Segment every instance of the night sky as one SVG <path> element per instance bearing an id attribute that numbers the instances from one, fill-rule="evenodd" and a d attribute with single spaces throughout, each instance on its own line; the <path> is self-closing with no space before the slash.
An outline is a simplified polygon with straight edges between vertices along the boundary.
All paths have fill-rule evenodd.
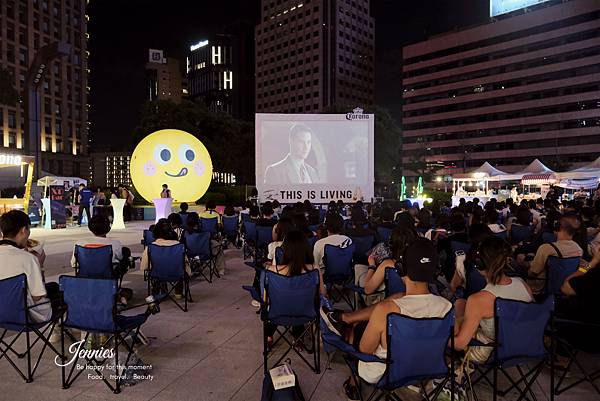
<path id="1" fill-rule="evenodd" d="M 96 0 L 89 4 L 89 15 L 91 87 L 90 102 L 92 108 L 90 114 L 92 142 L 92 150 L 109 146 L 117 150 L 131 145 L 132 132 L 139 120 L 140 108 L 145 100 L 144 77 L 144 66 L 148 58 L 148 48 L 164 49 L 168 57 L 178 58 L 184 69 L 186 50 L 189 46 L 210 33 L 221 33 L 225 25 L 241 18 L 259 19 L 260 0 Z M 451 30 L 458 26 L 463 27 L 486 22 L 488 14 L 488 1 L 478 0 L 371 0 L 376 29 L 376 103 L 389 109 L 394 117 L 400 118 L 401 56 L 402 46 L 423 40 L 432 35 Z"/>

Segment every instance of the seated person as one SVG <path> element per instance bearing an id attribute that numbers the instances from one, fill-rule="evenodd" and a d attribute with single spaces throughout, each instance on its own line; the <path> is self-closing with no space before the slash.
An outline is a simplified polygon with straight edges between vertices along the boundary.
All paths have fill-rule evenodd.
<path id="1" fill-rule="evenodd" d="M 499 220 L 499 212 L 495 209 L 489 209 L 485 211 L 485 222 L 492 232 L 495 234 L 506 232 L 506 227 L 498 222 Z"/>
<path id="2" fill-rule="evenodd" d="M 431 239 L 433 231 L 431 220 L 431 212 L 426 209 L 419 209 L 417 216 L 417 220 L 416 229 L 419 234 L 420 235 L 428 239 Z"/>
<path id="3" fill-rule="evenodd" d="M 363 209 L 359 206 L 355 206 L 351 209 L 351 213 L 350 222 L 346 226 L 344 233 L 349 237 L 362 237 L 372 235 L 374 235 L 374 231 L 368 227 L 368 220 L 366 215 Z"/>
<path id="4" fill-rule="evenodd" d="M 328 213 L 326 217 L 325 228 L 327 231 L 327 236 L 316 241 L 313 252 L 314 256 L 315 265 L 320 268 L 325 268 L 323 260 L 326 245 L 331 245 L 335 246 L 346 247 L 352 244 L 352 240 L 345 235 L 341 234 L 343 227 L 343 219 L 338 213 Z"/>
<path id="5" fill-rule="evenodd" d="M 394 229 L 396 225 L 395 225 L 393 221 L 394 219 L 394 214 L 392 210 L 389 206 L 385 206 L 381 209 L 380 218 L 380 222 L 376 225 L 379 227 L 390 229 Z"/>
<path id="6" fill-rule="evenodd" d="M 225 259 L 222 246 L 220 242 L 215 239 L 211 239 L 211 251 L 215 259 L 216 267 L 217 271 L 220 275 L 224 275 L 226 266 Z M 185 236 L 189 234 L 197 233 L 202 232 L 201 227 L 200 216 L 194 212 L 189 212 L 187 222 L 184 232 L 182 233 L 182 237 L 181 241 L 185 243 Z"/>
<path id="7" fill-rule="evenodd" d="M 199 217 L 202 219 L 207 219 L 216 218 L 217 220 L 217 225 L 220 226 L 221 224 L 221 216 L 216 210 L 216 205 L 215 201 L 209 199 L 206 203 L 204 212 L 200 213 Z"/>
<path id="8" fill-rule="evenodd" d="M 292 221 L 297 230 L 298 230 L 304 233 L 307 238 L 311 238 L 315 236 L 314 232 L 310 230 L 306 216 L 302 213 L 295 213 L 293 214 L 292 215 Z"/>
<path id="9" fill-rule="evenodd" d="M 274 227 L 274 241 L 268 244 L 268 252 L 267 259 L 273 263 L 271 264 L 276 264 L 275 260 L 276 248 L 281 247 L 286 236 L 290 231 L 295 230 L 294 225 L 289 217 L 282 217 L 277 223 Z"/>
<path id="10" fill-rule="evenodd" d="M 358 334 L 354 337 L 354 343 L 359 342 L 358 348 L 361 352 L 375 355 L 381 358 L 387 358 L 387 341 L 386 334 L 387 314 L 392 313 L 398 313 L 415 318 L 424 318 L 443 317 L 452 308 L 452 304 L 444 298 L 430 293 L 428 283 L 434 279 L 438 271 L 439 263 L 436 247 L 431 241 L 424 238 L 417 238 L 410 243 L 405 252 L 404 259 L 407 274 L 404 278 L 407 293 L 388 298 L 377 304 L 354 313 L 362 312 L 366 316 L 365 310 L 369 312 L 365 319 L 368 323 L 361 338 Z M 358 372 L 361 378 L 370 383 L 378 383 L 385 371 L 385 364 L 376 362 L 372 363 L 358 362 Z M 333 331 L 339 334 L 343 332 L 345 324 L 340 321 L 336 320 L 333 313 L 326 313 L 322 309 L 321 313 L 327 326 Z M 353 400 L 358 400 L 358 388 L 350 377 L 343 385 L 348 399 Z"/>
<path id="11" fill-rule="evenodd" d="M 187 215 L 188 213 L 189 206 L 188 203 L 184 202 L 183 201 L 180 205 L 180 209 L 179 214 L 182 215 Z"/>
<path id="12" fill-rule="evenodd" d="M 171 213 L 167 218 L 172 228 L 176 235 L 178 241 L 181 241 L 185 230 L 183 226 L 183 221 L 181 215 L 178 213 Z"/>
<path id="13" fill-rule="evenodd" d="M 513 241 L 513 231 L 515 226 L 524 227 L 531 227 L 532 217 L 530 210 L 525 207 L 519 207 L 516 212 L 516 218 L 510 225 L 508 229 L 508 236 L 512 244 L 515 244 L 515 241 Z"/>
<path id="14" fill-rule="evenodd" d="M 130 260 L 131 252 L 129 248 L 123 247 L 121 242 L 113 238 L 106 238 L 111 229 L 110 223 L 108 217 L 101 215 L 96 216 L 92 217 L 88 225 L 88 228 L 93 235 L 93 237 L 79 239 L 74 243 L 77 245 L 88 248 L 96 248 L 108 245 L 112 246 L 112 262 L 114 266 L 118 266 L 118 272 L 120 276 L 124 275 L 127 271 L 130 265 Z M 76 267 L 76 260 L 74 250 L 71 259 L 71 266 Z"/>
<path id="15" fill-rule="evenodd" d="M 521 254 L 517 255 L 517 264 L 526 269 L 528 276 L 533 278 L 529 283 L 535 293 L 540 293 L 544 286 L 544 280 L 546 276 L 546 263 L 549 256 L 556 256 L 565 258 L 576 257 L 581 257 L 583 252 L 580 246 L 572 238 L 577 232 L 582 224 L 577 215 L 569 213 L 562 216 L 559 221 L 560 227 L 557 233 L 557 239 L 554 243 L 543 244 L 538 248 L 532 261 L 528 261 L 525 254 Z"/>
<path id="16" fill-rule="evenodd" d="M 58 284 L 53 282 L 45 284 L 39 260 L 35 255 L 27 251 L 28 240 L 30 235 L 30 219 L 26 213 L 17 210 L 13 210 L 0 215 L 0 230 L 2 237 L 0 244 L 0 258 L 2 266 L 0 270 L 0 279 L 10 278 L 25 273 L 28 287 L 27 306 L 41 304 L 29 310 L 29 317 L 35 322 L 41 322 L 49 320 L 58 310 L 60 306 L 60 294 Z"/>
<path id="17" fill-rule="evenodd" d="M 412 242 L 416 237 L 414 231 L 404 228 L 397 227 L 392 232 L 389 243 L 389 255 L 382 260 L 377 260 L 378 255 L 371 252 L 368 258 L 369 266 L 365 268 L 361 265 L 355 265 L 355 283 L 364 289 L 366 294 L 372 294 L 377 291 L 380 291 L 384 289 L 385 270 L 388 268 L 394 268 L 402 265 L 402 258 L 408 244 Z"/>
<path id="18" fill-rule="evenodd" d="M 452 248 L 452 241 L 467 243 L 469 242 L 469 237 L 467 233 L 467 229 L 465 217 L 462 213 L 455 211 L 450 215 L 449 227 L 452 234 L 438 239 L 438 248 L 439 252 L 445 254 L 444 262 L 442 269 L 446 280 L 450 281 L 454 274 L 454 252 Z"/>
<path id="19" fill-rule="evenodd" d="M 257 226 L 272 227 L 278 222 L 274 217 L 274 213 L 271 202 L 266 202 L 261 209 L 261 216 L 256 222 Z"/>
<path id="20" fill-rule="evenodd" d="M 509 267 L 508 262 L 512 252 L 511 248 L 503 239 L 492 237 L 483 241 L 479 247 L 479 255 L 480 261 L 477 267 L 488 283 L 484 289 L 470 296 L 465 303 L 456 303 L 456 326 L 454 344 L 456 350 L 464 350 L 473 338 L 485 344 L 493 342 L 495 338 L 494 302 L 497 297 L 510 300 L 516 300 L 526 302 L 532 302 L 533 298 L 531 290 L 527 284 L 520 278 L 506 276 L 506 272 Z M 468 359 L 477 363 L 485 363 L 492 351 L 492 347 L 469 347 Z"/>
<path id="21" fill-rule="evenodd" d="M 186 225 L 184 228 L 184 236 L 189 233 L 191 234 L 192 233 L 201 232 L 200 227 L 200 219 L 199 215 L 195 212 L 189 212 L 187 220 Z"/>
<path id="22" fill-rule="evenodd" d="M 492 237 L 493 234 L 488 225 L 482 224 L 476 224 L 470 227 L 470 238 L 469 243 L 471 247 L 469 251 L 455 256 L 455 270 L 454 275 L 450 284 L 450 289 L 453 294 L 456 293 L 457 289 L 466 285 L 467 268 L 473 268 L 478 258 L 478 251 L 481 243 L 485 240 Z M 462 300 L 458 300 L 455 302 L 459 302 Z"/>

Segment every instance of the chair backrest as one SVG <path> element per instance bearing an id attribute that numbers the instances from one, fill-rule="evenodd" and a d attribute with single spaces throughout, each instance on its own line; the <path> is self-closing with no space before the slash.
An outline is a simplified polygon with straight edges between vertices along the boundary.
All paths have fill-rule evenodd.
<path id="1" fill-rule="evenodd" d="M 21 326 L 27 323 L 26 309 L 27 301 L 27 279 L 25 273 L 0 280 L 0 327 L 10 329 L 11 325 Z"/>
<path id="2" fill-rule="evenodd" d="M 319 273 L 317 269 L 298 276 L 294 276 L 290 277 L 278 274 L 270 271 L 266 271 L 263 277 L 268 306 L 266 313 L 267 319 L 273 323 L 286 326 L 306 324 L 319 316 Z"/>
<path id="3" fill-rule="evenodd" d="M 74 253 L 77 264 L 77 275 L 82 277 L 93 278 L 113 278 L 112 257 L 112 246 L 108 245 L 97 247 L 88 247 L 77 245 L 76 244 Z"/>
<path id="4" fill-rule="evenodd" d="M 402 292 L 406 292 L 405 284 L 402 278 L 396 269 L 397 268 L 385 268 L 385 274 L 384 278 L 385 282 L 385 294 L 387 298 L 390 295 Z"/>
<path id="5" fill-rule="evenodd" d="M 154 244 L 150 244 L 148 247 L 148 253 L 150 264 L 150 277 L 160 280 L 172 282 L 180 280 L 184 277 L 185 269 L 185 244 L 179 244 L 168 246 L 162 246 Z"/>
<path id="6" fill-rule="evenodd" d="M 373 235 L 368 235 L 366 236 L 361 236 L 351 237 L 353 243 L 355 247 L 354 255 L 355 259 L 362 258 L 364 259 L 367 255 L 368 251 L 373 247 L 374 240 L 375 240 Z"/>
<path id="7" fill-rule="evenodd" d="M 111 279 L 107 279 L 76 277 L 63 275 L 59 277 L 60 290 L 63 292 L 64 302 L 67 307 L 67 317 L 64 323 L 66 327 L 72 327 L 92 332 L 111 333 L 116 330 L 115 318 L 116 308 L 117 280 Z"/>
<path id="8" fill-rule="evenodd" d="M 391 390 L 427 379 L 439 378 L 447 376 L 449 369 L 445 359 L 445 351 L 452 332 L 454 321 L 454 312 L 452 308 L 443 318 L 426 318 L 418 319 L 409 317 L 396 313 L 387 314 L 387 340 L 388 344 L 386 373 L 378 385 Z"/>
<path id="9" fill-rule="evenodd" d="M 465 266 L 465 295 L 467 297 L 480 291 L 488 284 L 485 278 L 475 267 L 471 266 Z"/>
<path id="10" fill-rule="evenodd" d="M 534 226 L 524 226 L 513 224 L 510 229 L 510 240 L 512 245 L 518 244 L 522 242 L 530 242 L 533 236 L 533 232 Z"/>
<path id="11" fill-rule="evenodd" d="M 184 228 L 187 227 L 187 222 L 189 215 L 188 213 L 179 213 L 180 216 L 182 220 L 182 225 L 180 226 Z"/>
<path id="12" fill-rule="evenodd" d="M 508 235 L 507 231 L 503 231 L 495 233 L 494 232 L 494 236 L 501 239 L 506 240 L 508 239 Z"/>
<path id="13" fill-rule="evenodd" d="M 556 295 L 561 293 L 561 287 L 567 278 L 567 277 L 577 271 L 580 261 L 580 257 L 561 258 L 553 256 L 549 256 L 546 263 L 547 275 L 546 294 Z"/>
<path id="14" fill-rule="evenodd" d="M 272 234 L 273 230 L 273 227 L 256 225 L 256 246 L 259 248 L 267 248 L 269 243 L 273 242 Z"/>
<path id="15" fill-rule="evenodd" d="M 326 246 L 325 244 L 323 261 L 325 266 L 324 277 L 324 282 L 344 282 L 354 277 L 353 256 L 355 253 L 355 245 L 353 243 L 344 248 L 328 244 Z"/>
<path id="16" fill-rule="evenodd" d="M 556 234 L 553 232 L 544 231 L 542 234 L 542 242 L 546 244 L 547 243 L 552 243 L 556 241 L 557 239 Z"/>
<path id="17" fill-rule="evenodd" d="M 244 220 L 243 223 L 244 229 L 244 233 L 246 240 L 255 241 L 256 241 L 257 237 L 256 223 L 249 220 Z"/>
<path id="18" fill-rule="evenodd" d="M 155 241 L 155 239 L 154 235 L 152 231 L 148 229 L 145 229 L 143 232 L 143 237 L 144 245 L 147 246 Z"/>
<path id="19" fill-rule="evenodd" d="M 215 215 L 215 217 L 210 218 L 206 218 L 202 217 L 200 220 L 201 222 L 201 231 L 206 232 L 213 234 L 217 232 L 218 223 L 218 219 Z"/>
<path id="20" fill-rule="evenodd" d="M 390 228 L 381 227 L 377 227 L 377 234 L 379 242 L 383 242 L 387 243 L 389 240 L 391 236 L 391 234 L 393 230 Z"/>
<path id="21" fill-rule="evenodd" d="M 471 244 L 457 241 L 451 241 L 451 246 L 453 253 L 460 251 L 467 253 L 469 252 L 471 248 Z"/>
<path id="22" fill-rule="evenodd" d="M 554 309 L 554 296 L 548 296 L 543 303 L 530 303 L 519 301 L 496 298 L 495 305 L 496 342 L 498 344 L 493 354 L 492 362 L 501 364 L 505 367 L 515 366 L 527 360 L 544 358 L 547 353 L 544 343 L 544 333 L 551 314 Z"/>
<path id="23" fill-rule="evenodd" d="M 318 241 L 318 237 L 316 236 L 312 236 L 307 239 L 310 247 L 311 252 L 313 251 L 315 243 Z"/>
<path id="24" fill-rule="evenodd" d="M 223 225 L 223 230 L 226 235 L 231 235 L 236 233 L 237 231 L 238 218 L 235 216 L 224 216 L 222 217 Z"/>
<path id="25" fill-rule="evenodd" d="M 193 233 L 189 233 L 185 235 L 185 244 L 188 257 L 200 257 L 200 259 L 207 260 L 211 258 L 211 239 L 210 232 L 197 232 Z"/>

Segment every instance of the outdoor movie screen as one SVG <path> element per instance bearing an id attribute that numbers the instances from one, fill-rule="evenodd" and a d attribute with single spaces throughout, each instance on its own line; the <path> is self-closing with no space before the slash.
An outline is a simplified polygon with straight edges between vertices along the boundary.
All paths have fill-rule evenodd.
<path id="1" fill-rule="evenodd" d="M 308 199 L 314 203 L 326 203 L 332 200 L 342 200 L 347 203 L 359 200 L 370 202 L 374 192 L 374 115 L 362 113 L 361 109 L 355 109 L 353 113 L 343 114 L 256 114 L 255 138 L 256 142 L 256 181 L 261 201 L 276 199 L 283 203 L 292 203 Z"/>

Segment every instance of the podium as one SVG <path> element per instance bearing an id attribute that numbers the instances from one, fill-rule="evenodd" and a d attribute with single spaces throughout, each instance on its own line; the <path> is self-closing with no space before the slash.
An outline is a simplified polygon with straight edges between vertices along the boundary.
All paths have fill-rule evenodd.
<path id="1" fill-rule="evenodd" d="M 126 199 L 112 199 L 110 200 L 113 210 L 113 219 L 112 230 L 119 229 L 126 229 L 124 222 L 123 214 L 123 210 L 125 205 Z"/>
<path id="2" fill-rule="evenodd" d="M 51 202 L 49 198 L 42 198 L 41 200 L 43 208 L 44 214 L 44 223 L 43 228 L 47 230 L 52 230 Z"/>
<path id="3" fill-rule="evenodd" d="M 157 223 L 159 219 L 163 218 L 167 218 L 170 213 L 171 213 L 173 200 L 172 198 L 156 198 L 152 200 L 155 207 L 155 223 Z"/>

